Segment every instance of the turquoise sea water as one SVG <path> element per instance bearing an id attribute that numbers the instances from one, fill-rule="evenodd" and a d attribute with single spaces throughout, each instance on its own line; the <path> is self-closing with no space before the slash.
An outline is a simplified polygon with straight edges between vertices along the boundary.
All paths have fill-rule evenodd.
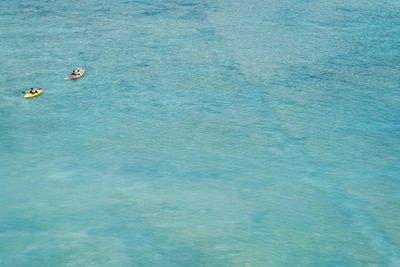
<path id="1" fill-rule="evenodd" d="M 122 1 L 84 0 L 76 2 L 33 0 L 1 0 L 0 6 L 0 266 L 211 266 L 400 266 L 400 36 L 399 1 L 358 1 L 232 0 L 202 1 L 188 0 Z M 24 100 L 20 92 L 34 86 L 44 87 L 43 95 L 33 100 Z M 63 80 L 78 65 L 88 70 L 85 78 L 75 81 Z"/>

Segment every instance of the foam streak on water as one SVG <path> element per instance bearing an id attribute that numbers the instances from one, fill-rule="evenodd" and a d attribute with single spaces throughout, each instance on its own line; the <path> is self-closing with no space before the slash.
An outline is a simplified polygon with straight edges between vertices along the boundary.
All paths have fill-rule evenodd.
<path id="1" fill-rule="evenodd" d="M 400 157 L 400 23 L 398 16 L 400 5 L 397 1 L 296 1 L 292 0 L 204 1 L 186 0 L 164 1 L 107 1 L 82 0 L 76 5 L 59 1 L 20 1 L 2 0 L 0 6 L 0 266 L 329 266 L 400 266 L 400 191 L 398 162 Z M 33 100 L 24 100 L 19 92 L 33 86 L 44 87 L 44 94 Z M 87 77 L 73 82 L 63 80 L 77 66 L 85 67 Z"/>

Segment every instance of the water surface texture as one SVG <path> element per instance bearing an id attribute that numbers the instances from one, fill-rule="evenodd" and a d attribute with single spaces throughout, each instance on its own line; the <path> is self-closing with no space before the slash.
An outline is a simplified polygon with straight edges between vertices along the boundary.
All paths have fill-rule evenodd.
<path id="1" fill-rule="evenodd" d="M 400 36 L 400 1 L 289 0 L 205 1 L 187 0 L 118 0 L 44 1 L 1 0 L 0 9 L 0 267 L 41 266 L 183 266 L 230 267 L 243 266 L 400 266 Z M 24 100 L 20 92 L 34 86 L 43 87 L 45 93 L 33 100 Z M 77 81 L 63 80 L 77 66 L 85 68 L 88 75 Z"/>

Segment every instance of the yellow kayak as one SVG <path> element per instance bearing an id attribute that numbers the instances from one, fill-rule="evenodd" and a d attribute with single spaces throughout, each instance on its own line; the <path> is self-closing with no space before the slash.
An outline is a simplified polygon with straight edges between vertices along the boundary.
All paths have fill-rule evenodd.
<path id="1" fill-rule="evenodd" d="M 70 80 L 74 80 L 82 77 L 85 73 L 84 69 L 78 68 L 77 67 L 77 71 L 81 72 L 80 73 L 79 75 L 70 75 Z"/>
<path id="2" fill-rule="evenodd" d="M 33 98 L 38 96 L 42 93 L 42 89 L 40 88 L 36 89 L 37 91 L 37 93 L 32 93 L 28 91 L 24 96 L 24 98 L 28 99 Z"/>

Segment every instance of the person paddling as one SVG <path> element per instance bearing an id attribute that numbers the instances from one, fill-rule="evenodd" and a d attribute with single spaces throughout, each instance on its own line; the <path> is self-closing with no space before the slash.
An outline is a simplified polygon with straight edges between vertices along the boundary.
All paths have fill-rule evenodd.
<path id="1" fill-rule="evenodd" d="M 75 70 L 73 70 L 71 75 L 74 76 L 79 76 L 80 74 L 80 68 L 79 68 Z"/>
<path id="2" fill-rule="evenodd" d="M 69 75 L 70 76 L 63 79 L 68 80 L 66 79 L 74 80 L 82 77 L 85 73 L 84 69 L 80 68 L 77 68 L 72 71 L 73 72 Z"/>

